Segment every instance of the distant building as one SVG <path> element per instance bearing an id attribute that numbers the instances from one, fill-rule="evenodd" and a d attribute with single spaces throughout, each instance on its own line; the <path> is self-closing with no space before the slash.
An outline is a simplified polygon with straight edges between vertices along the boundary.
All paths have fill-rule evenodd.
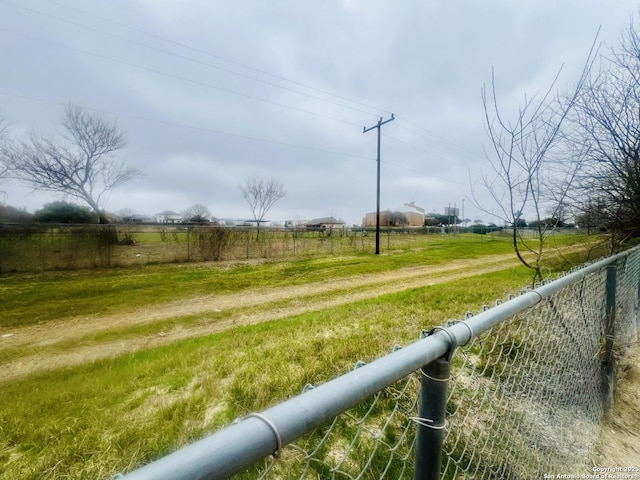
<path id="1" fill-rule="evenodd" d="M 156 214 L 156 223 L 169 223 L 173 224 L 178 223 L 182 223 L 183 219 L 181 214 L 171 211 L 167 210 Z"/>
<path id="2" fill-rule="evenodd" d="M 380 226 L 408 226 L 421 227 L 425 225 L 425 209 L 418 206 L 413 201 L 409 203 L 405 203 L 402 207 L 392 210 L 380 211 Z M 363 227 L 376 227 L 376 212 L 366 213 L 362 223 Z M 404 220 L 398 217 L 398 213 L 402 214 Z"/>
<path id="3" fill-rule="evenodd" d="M 338 220 L 333 217 L 325 217 L 313 219 L 305 223 L 304 225 L 307 231 L 331 231 L 336 229 L 345 227 L 345 222 Z"/>

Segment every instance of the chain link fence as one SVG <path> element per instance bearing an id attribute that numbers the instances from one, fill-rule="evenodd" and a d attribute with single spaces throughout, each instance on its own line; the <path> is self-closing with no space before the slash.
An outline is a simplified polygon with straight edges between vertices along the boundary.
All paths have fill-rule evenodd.
<path id="1" fill-rule="evenodd" d="M 363 228 L 340 228 L 317 231 L 303 229 L 268 228 L 236 227 L 225 227 L 210 225 L 154 225 L 120 224 L 98 225 L 0 224 L 0 273 L 28 272 L 54 270 L 204 261 L 269 259 L 357 254 L 375 251 L 375 231 Z M 487 242 L 485 235 L 464 236 L 444 234 L 444 229 L 437 227 L 420 228 L 384 228 L 381 233 L 380 245 L 383 252 L 421 248 L 433 240 L 442 241 L 449 237 L 466 242 Z"/>
<path id="2" fill-rule="evenodd" d="M 572 272 L 556 280 L 500 302 L 476 315 L 470 314 L 423 334 L 423 339 L 366 365 L 359 363 L 353 371 L 316 388 L 308 384 L 303 394 L 261 413 L 252 414 L 224 430 L 127 475 L 126 479 L 167 478 L 253 478 L 374 479 L 430 478 L 457 479 L 530 479 L 556 474 L 580 475 L 593 473 L 590 458 L 603 420 L 610 406 L 614 364 L 637 339 L 640 268 L 640 250 L 635 249 Z"/>

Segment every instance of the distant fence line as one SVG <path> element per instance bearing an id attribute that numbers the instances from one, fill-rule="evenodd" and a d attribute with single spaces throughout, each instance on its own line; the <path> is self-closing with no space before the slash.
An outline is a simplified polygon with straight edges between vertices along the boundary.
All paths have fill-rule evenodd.
<path id="1" fill-rule="evenodd" d="M 356 228 L 329 229 L 322 231 L 309 231 L 305 229 L 261 228 L 259 234 L 255 228 L 160 224 L 151 225 L 125 224 L 102 225 L 0 224 L 0 273 L 122 266 L 141 264 L 197 261 L 236 260 L 348 254 L 374 252 L 375 238 L 374 229 Z M 460 228 L 429 227 L 417 228 L 393 228 L 382 228 L 380 244 L 382 251 L 411 248 L 417 245 L 416 239 L 439 235 L 460 233 Z M 501 232 L 481 232 L 497 236 Z M 484 235 L 477 235 L 476 241 L 482 241 Z"/>
<path id="2" fill-rule="evenodd" d="M 121 477 L 126 480 L 201 479 L 251 478 L 394 479 L 525 479 L 564 474 L 578 479 L 593 473 L 590 457 L 604 416 L 610 411 L 615 375 L 615 359 L 623 357 L 630 344 L 637 341 L 640 322 L 638 305 L 640 294 L 640 248 L 636 248 L 576 270 L 488 309 L 423 333 L 424 338 L 369 364 L 358 364 L 355 370 L 317 387 L 307 386 L 302 394 L 259 413 L 251 413 L 221 431 Z"/>

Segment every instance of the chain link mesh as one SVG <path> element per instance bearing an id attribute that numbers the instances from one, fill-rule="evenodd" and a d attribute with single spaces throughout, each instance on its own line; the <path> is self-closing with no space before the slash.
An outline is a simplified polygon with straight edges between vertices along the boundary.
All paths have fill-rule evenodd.
<path id="1" fill-rule="evenodd" d="M 597 438 L 603 413 L 603 358 L 605 351 L 606 273 L 603 269 L 556 293 L 485 332 L 457 350 L 452 360 L 441 472 L 442 479 L 516 479 L 539 478 L 544 472 L 590 473 L 590 456 Z M 427 421 L 418 417 L 420 378 L 417 372 L 374 396 L 286 448 L 278 459 L 269 459 L 237 478 L 397 479 L 413 478 L 417 424 Z M 626 347 L 637 340 L 640 266 L 640 252 L 618 261 L 615 330 L 615 353 L 622 356 Z"/>

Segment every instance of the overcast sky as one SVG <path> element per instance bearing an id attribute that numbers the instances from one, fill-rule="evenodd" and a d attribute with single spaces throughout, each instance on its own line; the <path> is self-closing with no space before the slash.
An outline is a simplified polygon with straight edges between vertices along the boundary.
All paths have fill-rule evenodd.
<path id="1" fill-rule="evenodd" d="M 144 176 L 112 192 L 105 207 L 110 211 L 129 209 L 149 216 L 164 210 L 182 211 L 197 203 L 206 205 L 217 218 L 252 218 L 238 187 L 249 175 L 280 180 L 288 193 L 267 216 L 274 221 L 334 216 L 358 225 L 365 213 L 376 210 L 376 131 L 362 132 L 394 113 L 397 119 L 382 127 L 381 208 L 395 210 L 410 200 L 430 211 L 443 212 L 444 206 L 465 203 L 465 217 L 490 219 L 471 204 L 469 185 L 487 165 L 482 148 L 487 145 L 480 91 L 495 69 L 499 99 L 506 111 L 515 108 L 525 96 L 544 90 L 564 63 L 561 86 L 575 82 L 600 25 L 602 43 L 613 46 L 639 6 L 632 0 L 385 0 L 266 0 L 100 0 L 0 0 L 0 114 L 11 123 L 11 134 L 18 137 L 32 131 L 56 136 L 64 103 L 73 102 L 118 123 L 127 133 L 127 147 L 117 153 L 118 158 L 144 171 Z M 5 203 L 34 211 L 60 195 L 36 192 L 4 180 Z"/>

